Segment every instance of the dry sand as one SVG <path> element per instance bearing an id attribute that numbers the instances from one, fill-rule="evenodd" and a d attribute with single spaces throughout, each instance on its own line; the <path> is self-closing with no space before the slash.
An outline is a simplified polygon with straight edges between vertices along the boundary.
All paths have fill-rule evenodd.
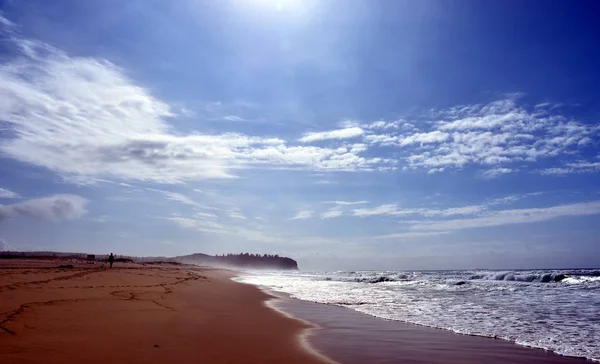
<path id="1" fill-rule="evenodd" d="M 284 316 L 267 307 L 264 302 L 271 297 L 254 287 L 230 281 L 232 273 L 221 270 L 160 265 L 116 264 L 113 269 L 102 269 L 97 265 L 78 264 L 55 261 L 8 260 L 0 262 L 0 363 L 270 363 L 320 363 L 325 362 L 301 345 L 300 334 L 308 328 L 307 324 Z M 58 269 L 60 264 L 74 264 L 74 268 Z"/>

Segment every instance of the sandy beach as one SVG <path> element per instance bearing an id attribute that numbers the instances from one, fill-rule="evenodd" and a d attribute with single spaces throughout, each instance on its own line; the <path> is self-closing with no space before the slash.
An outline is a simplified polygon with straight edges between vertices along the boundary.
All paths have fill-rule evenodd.
<path id="1" fill-rule="evenodd" d="M 561 356 L 546 351 L 521 347 L 507 341 L 459 335 L 446 331 L 375 318 L 345 308 L 305 302 L 274 293 L 278 299 L 252 285 L 239 283 L 230 279 L 237 273 L 226 270 L 174 264 L 147 264 L 119 263 L 112 269 L 102 268 L 100 264 L 55 260 L 11 260 L 0 260 L 0 363 L 95 363 L 116 362 L 149 363 L 322 363 L 336 361 L 342 363 L 476 363 L 502 364 L 506 363 L 577 364 L 586 360 Z"/>
<path id="2" fill-rule="evenodd" d="M 117 264 L 113 269 L 103 269 L 96 265 L 57 261 L 8 260 L 0 262 L 0 362 L 5 363 L 104 363 L 109 362 L 166 363 L 321 363 L 326 361 L 309 351 L 300 339 L 309 325 L 282 315 L 264 304 L 271 297 L 255 287 L 230 281 L 234 273 L 222 270 L 164 265 Z M 73 264 L 72 268 L 57 268 L 65 264 Z"/>

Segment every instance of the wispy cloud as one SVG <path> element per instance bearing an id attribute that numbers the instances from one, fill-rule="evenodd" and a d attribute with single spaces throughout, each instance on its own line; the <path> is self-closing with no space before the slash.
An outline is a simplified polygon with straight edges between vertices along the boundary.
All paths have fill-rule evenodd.
<path id="1" fill-rule="evenodd" d="M 600 201 L 595 201 L 573 204 L 561 205 L 544 208 L 539 208 L 517 209 L 496 211 L 490 212 L 478 217 L 465 219 L 458 219 L 442 221 L 426 222 L 416 224 L 411 227 L 412 230 L 430 231 L 431 230 L 440 230 L 444 231 L 497 226 L 512 224 L 521 224 L 545 221 L 561 217 L 570 216 L 580 216 L 600 214 Z"/>
<path id="2" fill-rule="evenodd" d="M 16 24 L 4 17 L 2 13 L 0 11 L 0 24 L 5 27 L 9 29 L 16 26 Z"/>
<path id="3" fill-rule="evenodd" d="M 0 67 L 0 117 L 10 129 L 12 137 L 1 144 L 0 149 L 5 155 L 24 162 L 45 167 L 66 177 L 97 178 L 109 177 L 125 180 L 151 181 L 163 183 L 179 183 L 183 181 L 235 177 L 231 170 L 253 167 L 258 168 L 281 167 L 315 170 L 339 170 L 344 171 L 376 169 L 386 161 L 379 158 L 367 158 L 359 155 L 367 149 L 359 145 L 339 148 L 293 145 L 279 138 L 249 136 L 237 133 L 208 134 L 196 133 L 188 134 L 174 133 L 168 120 L 177 116 L 168 104 L 151 95 L 149 91 L 133 83 L 117 65 L 102 59 L 69 56 L 63 52 L 44 43 L 14 37 L 9 41 L 19 53 L 17 57 L 6 60 Z M 358 127 L 322 135 L 317 138 L 338 138 L 358 134 Z"/>
<path id="4" fill-rule="evenodd" d="M 0 188 L 0 198 L 9 199 L 20 198 L 20 195 L 12 191 L 2 188 Z"/>
<path id="5" fill-rule="evenodd" d="M 334 204 L 339 206 L 356 205 L 361 204 L 365 204 L 369 202 L 367 201 L 341 201 L 337 200 L 339 201 L 325 201 L 322 203 L 329 204 Z"/>
<path id="6" fill-rule="evenodd" d="M 228 212 L 228 216 L 232 218 L 246 220 L 247 218 L 241 211 L 237 210 L 231 210 Z"/>
<path id="7" fill-rule="evenodd" d="M 448 231 L 438 231 L 416 232 L 406 232 L 389 234 L 376 236 L 375 235 L 374 239 L 405 239 L 418 238 L 434 236 L 445 235 L 451 233 Z"/>
<path id="8" fill-rule="evenodd" d="M 0 220 L 21 217 L 30 218 L 40 220 L 68 220 L 80 218 L 87 212 L 85 208 L 87 200 L 79 196 L 67 194 L 63 194 L 28 200 L 20 203 L 5 205 L 0 205 Z"/>
<path id="9" fill-rule="evenodd" d="M 416 117 L 417 123 L 427 130 L 394 130 L 383 133 L 370 129 L 364 138 L 370 146 L 376 146 L 398 148 L 407 162 L 406 168 L 417 170 L 423 169 L 431 174 L 469 166 L 482 166 L 487 168 L 483 174 L 484 178 L 492 178 L 519 170 L 519 166 L 533 164 L 542 159 L 555 161 L 559 158 L 570 158 L 584 155 L 598 139 L 600 130 L 597 126 L 570 119 L 555 112 L 538 112 L 541 106 L 530 108 L 518 104 L 518 97 L 514 97 L 481 105 L 463 105 L 435 111 L 428 116 Z M 556 174 L 586 172 L 595 172 L 598 168 L 583 159 L 581 166 L 569 165 L 565 168 L 550 168 L 544 171 L 545 174 Z"/>
<path id="10" fill-rule="evenodd" d="M 248 118 L 236 115 L 225 115 L 225 116 L 217 118 L 218 120 L 222 120 L 232 122 L 237 122 L 242 123 L 240 122 L 251 123 L 264 123 L 268 122 L 265 119 L 261 118 Z M 278 123 L 274 122 L 270 124 L 276 124 Z"/>
<path id="11" fill-rule="evenodd" d="M 370 208 L 353 209 L 353 216 L 364 217 L 382 215 L 398 216 L 403 215 L 439 216 L 470 215 L 476 214 L 486 209 L 486 205 L 475 205 L 449 208 L 443 209 L 421 208 L 399 208 L 397 204 L 386 204 Z"/>
<path id="12" fill-rule="evenodd" d="M 230 230 L 224 225 L 215 221 L 213 221 L 202 216 L 199 216 L 195 218 L 189 217 L 177 216 L 165 217 L 166 221 L 167 220 L 177 224 L 182 227 L 187 228 L 191 228 L 205 233 L 214 234 L 227 234 Z"/>
<path id="13" fill-rule="evenodd" d="M 326 219 L 339 217 L 343 215 L 343 212 L 340 210 L 332 210 L 320 214 L 321 218 Z"/>
<path id="14" fill-rule="evenodd" d="M 228 115 L 224 117 L 223 118 L 223 119 L 229 121 L 233 121 L 240 122 L 247 121 L 247 119 L 245 119 L 239 116 L 235 115 Z"/>
<path id="15" fill-rule="evenodd" d="M 159 189 L 146 188 L 146 190 L 160 193 L 164 195 L 167 200 L 175 201 L 184 204 L 201 208 L 209 208 L 195 201 L 189 197 L 180 193 L 173 192 Z"/>
<path id="16" fill-rule="evenodd" d="M 359 127 L 349 127 L 347 128 L 339 129 L 330 131 L 320 132 L 316 132 L 306 133 L 303 137 L 299 139 L 300 142 L 307 143 L 324 140 L 337 139 L 347 139 L 356 137 L 361 136 L 365 131 Z"/>
<path id="17" fill-rule="evenodd" d="M 298 211 L 294 217 L 292 217 L 292 220 L 299 220 L 308 219 L 312 217 L 313 216 L 313 212 L 312 211 L 304 210 L 302 211 Z"/>
<path id="18" fill-rule="evenodd" d="M 482 173 L 483 178 L 495 178 L 502 175 L 507 174 L 514 172 L 514 170 L 510 168 L 506 168 L 500 167 L 498 168 L 494 168 L 487 170 Z"/>
<path id="19" fill-rule="evenodd" d="M 214 214 L 210 213 L 202 212 L 198 212 L 194 214 L 196 215 L 195 216 L 199 218 L 206 218 L 213 219 L 218 218 L 218 216 Z"/>
<path id="20" fill-rule="evenodd" d="M 423 133 L 416 133 L 403 138 L 399 138 L 398 142 L 400 146 L 405 146 L 413 144 L 419 144 L 421 145 L 426 144 L 441 143 L 447 141 L 451 136 L 447 133 L 443 132 L 439 130 Z"/>
<path id="21" fill-rule="evenodd" d="M 272 243 L 285 241 L 283 237 L 271 234 L 261 229 L 253 228 L 249 226 L 243 226 L 231 224 L 222 224 L 211 219 L 175 216 L 174 216 L 164 218 L 167 220 L 177 224 L 182 227 L 199 231 L 206 234 L 232 236 L 241 240 L 242 241 L 255 241 L 267 243 Z"/>
<path id="22" fill-rule="evenodd" d="M 339 129 L 304 133 L 300 137 L 254 136 L 231 132 L 205 133 L 198 131 L 183 133 L 176 130 L 170 121 L 188 113 L 186 107 L 169 105 L 129 78 L 123 69 L 105 59 L 71 56 L 45 43 L 25 38 L 10 31 L 5 44 L 13 51 L 0 67 L 0 118 L 10 131 L 3 138 L 0 150 L 5 156 L 54 171 L 71 182 L 92 181 L 107 178 L 120 180 L 175 183 L 209 179 L 236 178 L 238 171 L 250 168 L 292 169 L 316 171 L 366 171 L 415 170 L 433 174 L 475 166 L 486 179 L 525 169 L 543 159 L 547 161 L 541 174 L 556 175 L 599 171 L 598 164 L 587 157 L 597 143 L 600 131 L 598 126 L 561 115 L 555 104 L 526 106 L 517 95 L 483 104 L 460 105 L 438 110 L 415 112 L 406 119 L 345 122 Z M 205 104 L 202 112 L 235 122 L 257 119 L 256 107 L 242 103 L 226 106 L 222 101 Z M 307 144 L 327 140 L 327 147 Z M 11 24 L 2 18 L 5 27 Z"/>
<path id="23" fill-rule="evenodd" d="M 314 182 L 315 184 L 322 185 L 329 185 L 338 184 L 338 182 L 336 181 L 324 179 L 322 179 Z"/>
<path id="24" fill-rule="evenodd" d="M 556 167 L 544 169 L 540 171 L 541 174 L 546 175 L 563 175 L 575 173 L 589 173 L 600 172 L 600 162 L 595 162 L 591 161 L 589 162 L 581 161 L 573 163 L 568 163 L 563 167 Z"/>
<path id="25" fill-rule="evenodd" d="M 406 121 L 402 120 L 392 121 L 379 120 L 381 121 L 376 121 L 374 122 L 361 125 L 363 129 L 375 130 L 396 129 L 400 127 Z"/>
<path id="26" fill-rule="evenodd" d="M 274 137 L 251 136 L 238 133 L 205 134 L 200 132 L 177 133 L 169 122 L 180 113 L 128 78 L 124 70 L 106 60 L 88 57 L 73 57 L 44 43 L 20 37 L 13 34 L 6 43 L 13 46 L 16 56 L 5 60 L 0 67 L 0 116 L 11 132 L 0 146 L 0 151 L 6 156 L 51 170 L 71 181 L 110 178 L 123 180 L 174 183 L 207 179 L 234 178 L 239 170 L 249 168 L 277 168 L 328 171 L 386 171 L 398 169 L 422 170 L 431 174 L 472 166 L 484 167 L 483 177 L 491 178 L 518 170 L 541 159 L 567 159 L 567 165 L 553 163 L 541 172 L 548 175 L 599 171 L 597 164 L 585 158 L 585 151 L 593 147 L 598 139 L 600 128 L 562 116 L 548 107 L 527 108 L 514 97 L 483 104 L 458 106 L 426 113 L 411 120 L 402 120 L 349 123 L 340 129 L 306 133 L 297 140 Z M 245 115 L 225 114 L 229 121 L 247 119 Z M 327 148 L 306 144 L 329 140 Z M 218 103 L 216 107 L 221 113 L 222 104 Z"/>
<path id="27" fill-rule="evenodd" d="M 396 204 L 385 204 L 376 207 L 370 208 L 365 208 L 357 209 L 353 210 L 353 215 L 356 216 L 363 217 L 381 215 L 394 215 L 398 214 L 398 208 Z"/>

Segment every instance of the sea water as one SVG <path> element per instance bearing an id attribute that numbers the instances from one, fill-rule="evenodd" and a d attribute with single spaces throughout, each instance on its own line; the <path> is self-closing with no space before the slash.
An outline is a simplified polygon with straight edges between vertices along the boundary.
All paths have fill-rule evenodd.
<path id="1" fill-rule="evenodd" d="M 238 280 L 289 294 L 295 298 L 319 303 L 343 306 L 373 316 L 449 330 L 463 334 L 494 337 L 509 340 L 521 345 L 547 349 L 563 355 L 582 357 L 600 361 L 600 270 L 560 270 L 496 271 L 479 270 L 475 271 L 362 271 L 302 272 L 248 272 Z"/>

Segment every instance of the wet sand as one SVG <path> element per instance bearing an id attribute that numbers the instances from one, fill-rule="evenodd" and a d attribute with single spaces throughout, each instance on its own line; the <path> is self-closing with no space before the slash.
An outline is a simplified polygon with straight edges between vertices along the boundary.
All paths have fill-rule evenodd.
<path id="1" fill-rule="evenodd" d="M 313 303 L 291 299 L 281 295 L 282 299 L 274 302 L 278 308 L 294 316 L 320 325 L 321 329 L 317 330 L 310 340 L 312 346 L 334 360 L 348 364 L 378 363 L 463 364 L 584 364 L 594 362 L 583 359 L 561 356 L 548 351 L 520 346 L 505 340 L 456 334 L 448 331 L 377 318 L 346 308 Z"/>
<path id="2" fill-rule="evenodd" d="M 299 339 L 307 324 L 281 315 L 263 304 L 270 296 L 254 287 L 229 280 L 233 273 L 221 270 L 161 265 L 118 264 L 112 269 L 102 269 L 98 266 L 81 263 L 51 261 L 7 260 L 0 262 L 0 363 L 275 363 L 320 363 L 324 362 L 304 347 Z M 56 268 L 61 264 L 74 264 L 73 268 Z"/>

